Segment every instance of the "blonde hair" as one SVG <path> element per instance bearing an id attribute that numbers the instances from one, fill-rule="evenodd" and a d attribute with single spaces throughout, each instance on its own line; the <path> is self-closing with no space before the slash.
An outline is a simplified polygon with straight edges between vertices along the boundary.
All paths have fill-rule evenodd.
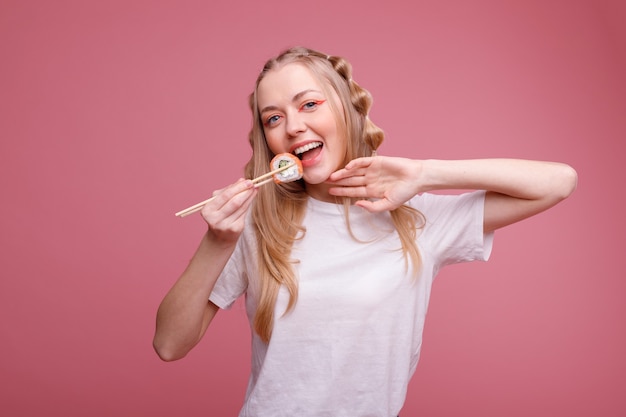
<path id="1" fill-rule="evenodd" d="M 265 174 L 273 155 L 267 145 L 258 107 L 257 92 L 259 84 L 267 73 L 290 63 L 297 63 L 305 66 L 319 82 L 327 94 L 332 87 L 340 99 L 343 109 L 343 118 L 333 102 L 329 100 L 338 123 L 342 118 L 346 124 L 338 126 L 346 131 L 347 147 L 344 164 L 355 158 L 374 155 L 384 138 L 384 133 L 367 117 L 372 103 L 372 98 L 369 92 L 358 85 L 352 78 L 352 68 L 348 61 L 341 57 L 327 55 L 307 48 L 297 47 L 287 50 L 267 62 L 259 75 L 249 101 L 253 120 L 249 138 L 253 153 L 245 168 L 245 177 L 250 178 Z M 293 242 L 305 234 L 302 224 L 307 198 L 305 182 L 300 180 L 296 182 L 260 188 L 252 210 L 252 214 L 258 245 L 258 257 L 260 281 L 258 305 L 252 326 L 262 340 L 269 341 L 273 329 L 274 309 L 279 289 L 283 285 L 288 291 L 290 296 L 286 312 L 294 308 L 298 294 L 298 283 L 292 267 L 297 261 L 290 258 Z M 416 210 L 407 206 L 402 206 L 390 212 L 392 220 L 400 238 L 407 267 L 410 262 L 416 275 L 421 262 L 416 242 L 417 229 L 423 224 L 423 215 Z M 343 199 L 347 216 L 350 199 Z"/>

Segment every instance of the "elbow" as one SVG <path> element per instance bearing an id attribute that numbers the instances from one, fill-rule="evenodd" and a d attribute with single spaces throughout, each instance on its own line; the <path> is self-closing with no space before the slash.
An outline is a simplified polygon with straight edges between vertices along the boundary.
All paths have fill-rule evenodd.
<path id="1" fill-rule="evenodd" d="M 558 200 L 563 200 L 569 197 L 575 190 L 577 186 L 578 179 L 578 175 L 575 169 L 569 165 L 563 163 L 558 182 L 559 184 Z"/>
<path id="2" fill-rule="evenodd" d="M 173 347 L 169 343 L 164 343 L 156 338 L 153 341 L 153 347 L 156 353 L 161 360 L 165 362 L 172 362 L 181 359 L 185 357 L 188 351 L 182 351 Z"/>
<path id="3" fill-rule="evenodd" d="M 576 170 L 570 166 L 566 164 L 557 163 L 551 174 L 546 180 L 545 187 L 542 193 L 536 200 L 539 204 L 538 213 L 554 206 L 566 199 L 574 192 L 577 186 L 578 176 Z"/>

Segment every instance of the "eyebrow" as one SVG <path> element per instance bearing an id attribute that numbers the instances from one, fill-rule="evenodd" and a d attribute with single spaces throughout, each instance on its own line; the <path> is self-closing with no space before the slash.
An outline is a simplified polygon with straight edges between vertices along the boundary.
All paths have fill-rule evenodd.
<path id="1" fill-rule="evenodd" d="M 294 96 L 291 101 L 293 102 L 297 102 L 299 100 L 305 95 L 312 92 L 319 93 L 321 94 L 321 91 L 313 89 L 307 89 L 300 92 L 295 95 Z M 262 114 L 268 111 L 278 110 L 278 107 L 273 105 L 269 105 L 271 106 L 267 106 L 260 110 L 260 114 Z"/>

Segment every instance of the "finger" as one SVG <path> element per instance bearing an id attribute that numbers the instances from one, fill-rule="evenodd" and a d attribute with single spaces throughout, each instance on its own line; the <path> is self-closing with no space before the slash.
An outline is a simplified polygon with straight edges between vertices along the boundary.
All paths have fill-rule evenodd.
<path id="1" fill-rule="evenodd" d="M 239 231 L 243 229 L 243 224 L 249 209 L 257 193 L 257 189 L 253 189 L 249 195 L 243 203 L 232 212 L 228 217 L 224 218 L 223 223 L 223 227 Z"/>
<path id="2" fill-rule="evenodd" d="M 346 178 L 354 177 L 363 176 L 367 173 L 367 167 L 354 167 L 350 169 L 344 168 L 336 171 L 329 176 L 329 180 L 332 182 L 336 182 Z"/>
<path id="3" fill-rule="evenodd" d="M 257 193 L 252 184 L 238 183 L 225 189 L 213 200 L 203 207 L 202 214 L 206 221 L 210 223 L 217 223 L 230 216 L 235 212 L 250 198 Z"/>
<path id="4" fill-rule="evenodd" d="M 338 179 L 354 175 L 363 175 L 371 164 L 372 158 L 368 157 L 358 158 L 351 161 L 343 168 L 331 174 L 330 179 L 332 181 L 338 180 Z"/>
<path id="5" fill-rule="evenodd" d="M 236 182 L 228 185 L 224 187 L 213 191 L 212 196 L 215 197 L 221 194 L 226 190 L 239 184 L 245 181 L 245 179 L 241 178 L 239 178 Z"/>
<path id="6" fill-rule="evenodd" d="M 332 187 L 329 189 L 329 193 L 335 196 L 357 198 L 363 198 L 368 197 L 367 187 L 363 186 L 354 186 L 350 187 Z"/>
<path id="7" fill-rule="evenodd" d="M 361 157 L 350 161 L 345 167 L 345 169 L 350 170 L 367 167 L 372 164 L 373 158 L 371 157 Z"/>
<path id="8" fill-rule="evenodd" d="M 249 180 L 243 179 L 239 179 L 238 181 L 223 188 L 214 192 L 213 194 L 215 198 L 214 198 L 212 206 L 215 208 L 219 208 L 225 204 L 235 196 L 240 193 L 253 188 L 253 183 Z"/>
<path id="9" fill-rule="evenodd" d="M 395 207 L 389 200 L 385 199 L 381 199 L 376 201 L 364 200 L 360 200 L 355 203 L 355 205 L 359 206 L 365 209 L 370 212 L 380 212 L 393 210 Z"/>
<path id="10" fill-rule="evenodd" d="M 258 192 L 258 189 L 252 187 L 249 194 L 240 206 L 240 207 L 230 216 L 236 220 L 245 217 L 245 216 L 253 202 Z"/>
<path id="11" fill-rule="evenodd" d="M 238 239 L 244 228 L 247 215 L 251 202 L 255 199 L 253 198 L 256 194 L 256 190 L 251 191 L 251 196 L 230 215 L 224 217 L 224 212 L 210 213 L 202 212 L 203 216 L 208 226 L 208 231 L 220 239 L 228 241 L 232 241 Z"/>
<path id="12" fill-rule="evenodd" d="M 347 187 L 366 186 L 366 178 L 363 176 L 355 176 L 353 177 L 348 177 L 340 179 L 336 181 L 329 181 L 332 185 L 338 188 L 341 187 Z"/>
<path id="13" fill-rule="evenodd" d="M 239 211 L 242 206 L 245 208 L 249 204 L 251 199 L 256 195 L 257 191 L 254 187 L 249 189 L 246 189 L 236 194 L 226 202 L 224 204 L 219 210 L 225 217 L 230 217 L 234 215 Z"/>

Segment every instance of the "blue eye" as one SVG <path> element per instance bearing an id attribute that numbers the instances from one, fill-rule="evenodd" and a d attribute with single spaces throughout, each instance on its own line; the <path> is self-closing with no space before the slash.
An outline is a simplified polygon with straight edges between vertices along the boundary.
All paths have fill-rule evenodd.
<path id="1" fill-rule="evenodd" d="M 269 126 L 275 124 L 280 118 L 280 116 L 276 115 L 274 115 L 266 119 L 265 124 L 267 126 Z"/>
<path id="2" fill-rule="evenodd" d="M 327 100 L 313 100 L 305 103 L 300 107 L 299 111 L 308 110 L 312 110 L 316 108 L 319 105 L 325 102 Z"/>

